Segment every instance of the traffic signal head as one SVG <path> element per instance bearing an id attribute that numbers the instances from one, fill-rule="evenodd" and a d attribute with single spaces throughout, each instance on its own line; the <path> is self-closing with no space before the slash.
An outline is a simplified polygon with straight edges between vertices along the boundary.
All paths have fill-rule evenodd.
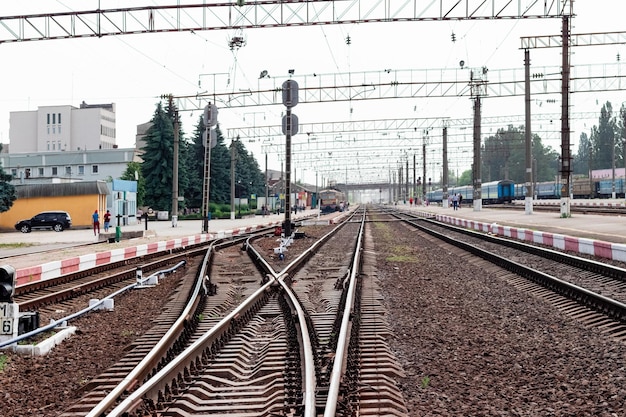
<path id="1" fill-rule="evenodd" d="M 9 265 L 5 265 L 0 267 L 0 302 L 13 302 L 13 297 L 15 288 L 15 284 L 16 276 L 15 269 Z"/>

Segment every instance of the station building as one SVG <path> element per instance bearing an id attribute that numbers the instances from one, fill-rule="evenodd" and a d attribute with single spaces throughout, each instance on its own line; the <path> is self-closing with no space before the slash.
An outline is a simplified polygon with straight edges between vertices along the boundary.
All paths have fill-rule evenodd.
<path id="1" fill-rule="evenodd" d="M 22 111 L 10 112 L 10 126 L 9 130 L 10 146 L 9 153 L 17 153 L 94 150 L 99 149 L 111 149 L 116 148 L 115 103 L 90 105 L 83 101 L 79 108 L 70 105 L 50 106 L 42 106 L 33 111 Z"/>
<path id="2" fill-rule="evenodd" d="M 10 143 L 4 146 L 0 158 L 0 164 L 5 172 L 12 176 L 12 183 L 16 188 L 18 197 L 10 211 L 0 214 L 0 230 L 13 229 L 16 221 L 31 217 L 41 211 L 61 210 L 69 212 L 75 227 L 91 226 L 91 213 L 97 209 L 103 214 L 108 208 L 122 225 L 135 221 L 136 207 L 136 186 L 117 179 L 126 171 L 129 162 L 141 162 L 140 152 L 135 148 L 120 149 L 116 144 L 115 103 L 90 105 L 83 102 L 78 108 L 70 105 L 52 106 L 43 106 L 34 111 L 10 112 Z M 142 124 L 137 133 L 137 138 L 145 134 L 146 127 Z"/>

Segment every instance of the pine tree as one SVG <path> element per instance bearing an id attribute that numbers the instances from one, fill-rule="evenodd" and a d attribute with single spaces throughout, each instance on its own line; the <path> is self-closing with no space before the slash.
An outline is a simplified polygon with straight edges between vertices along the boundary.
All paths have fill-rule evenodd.
<path id="1" fill-rule="evenodd" d="M 158 103 L 157 108 L 151 121 L 152 125 L 148 130 L 146 134 L 146 145 L 142 150 L 144 151 L 141 171 L 145 181 L 146 194 L 144 204 L 155 210 L 171 210 L 172 181 L 173 173 L 173 152 L 174 130 L 172 120 L 163 109 L 162 104 Z"/>

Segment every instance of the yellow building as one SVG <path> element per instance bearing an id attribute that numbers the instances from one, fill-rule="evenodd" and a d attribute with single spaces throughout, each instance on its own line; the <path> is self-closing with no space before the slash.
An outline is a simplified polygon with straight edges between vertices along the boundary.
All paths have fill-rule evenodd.
<path id="1" fill-rule="evenodd" d="M 72 228 L 90 228 L 92 224 L 92 215 L 95 210 L 102 214 L 106 211 L 109 189 L 105 181 L 82 181 L 72 183 L 15 185 L 17 197 L 9 211 L 0 214 L 0 230 L 6 231 L 15 230 L 14 226 L 19 220 L 28 219 L 41 211 L 67 211 L 72 219 Z"/>

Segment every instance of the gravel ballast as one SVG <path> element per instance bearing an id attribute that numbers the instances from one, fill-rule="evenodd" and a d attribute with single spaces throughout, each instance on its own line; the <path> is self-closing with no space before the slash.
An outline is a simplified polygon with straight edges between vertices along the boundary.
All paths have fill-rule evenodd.
<path id="1" fill-rule="evenodd" d="M 597 330 L 586 328 L 545 301 L 522 292 L 493 273 L 430 242 L 400 224 L 388 222 L 370 224 L 374 239 L 378 274 L 393 335 L 388 341 L 407 376 L 399 381 L 411 417 L 441 416 L 586 416 L 613 417 L 626 415 L 626 349 L 622 343 L 606 337 Z M 122 356 L 125 347 L 152 325 L 151 320 L 162 309 L 177 279 L 167 279 L 164 284 L 149 290 L 133 292 L 116 301 L 115 311 L 91 315 L 82 322 L 77 322 L 79 334 L 58 346 L 47 357 L 31 358 L 8 353 L 0 375 L 0 415 L 49 417 L 61 415 L 64 402 L 81 397 L 80 388 Z M 266 245 L 268 254 L 275 244 L 275 237 Z M 323 235 L 307 229 L 307 236 Z"/>
<path id="2" fill-rule="evenodd" d="M 401 382 L 410 416 L 620 416 L 626 411 L 626 349 L 622 343 L 606 337 L 596 330 L 586 328 L 572 318 L 567 317 L 545 301 L 524 293 L 484 269 L 452 255 L 399 224 L 379 223 L 372 226 L 377 255 L 379 275 L 393 333 L 390 343 L 407 375 Z"/>

